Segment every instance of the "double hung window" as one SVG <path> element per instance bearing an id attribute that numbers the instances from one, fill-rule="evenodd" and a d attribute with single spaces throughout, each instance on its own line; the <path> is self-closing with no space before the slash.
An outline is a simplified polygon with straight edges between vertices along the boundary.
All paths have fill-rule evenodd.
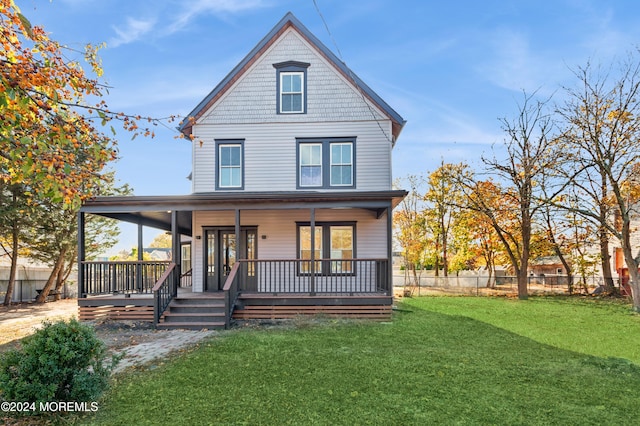
<path id="1" fill-rule="evenodd" d="M 281 62 L 273 65 L 276 70 L 276 89 L 277 95 L 276 99 L 277 111 L 278 114 L 305 114 L 307 111 L 307 68 L 311 64 L 294 61 Z"/>
<path id="2" fill-rule="evenodd" d="M 355 188 L 355 138 L 330 138 L 328 139 L 298 139 L 298 188 Z"/>
<path id="3" fill-rule="evenodd" d="M 280 75 L 280 113 L 304 113 L 303 107 L 304 93 L 303 87 L 304 77 L 304 73 L 300 72 L 282 72 Z"/>
<path id="4" fill-rule="evenodd" d="M 235 141 L 216 141 L 217 153 L 217 170 L 216 189 L 243 189 L 243 140 Z"/>

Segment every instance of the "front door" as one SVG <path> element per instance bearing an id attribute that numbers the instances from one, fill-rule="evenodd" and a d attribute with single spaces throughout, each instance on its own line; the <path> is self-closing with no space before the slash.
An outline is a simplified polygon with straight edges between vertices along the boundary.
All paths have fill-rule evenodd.
<path id="1" fill-rule="evenodd" d="M 226 279 L 238 258 L 237 255 L 237 240 L 234 228 L 207 228 L 205 231 L 205 291 L 220 291 L 224 286 Z M 243 255 L 240 257 L 246 259 L 256 259 L 256 229 L 241 229 L 241 236 L 243 239 Z"/>

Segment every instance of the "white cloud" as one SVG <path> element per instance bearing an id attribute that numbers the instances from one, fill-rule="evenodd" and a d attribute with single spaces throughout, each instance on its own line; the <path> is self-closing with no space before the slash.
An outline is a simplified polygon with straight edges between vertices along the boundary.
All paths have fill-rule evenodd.
<path id="1" fill-rule="evenodd" d="M 185 28 L 196 18 L 203 15 L 211 15 L 221 18 L 234 14 L 261 8 L 266 6 L 265 0 L 191 0 L 177 2 L 168 6 L 152 1 L 147 1 L 142 8 L 147 10 L 146 16 L 156 16 L 152 18 L 139 18 L 127 17 L 125 25 L 112 27 L 117 34 L 107 43 L 111 47 L 116 47 L 138 41 L 145 37 L 155 38 L 168 36 Z"/>
<path id="2" fill-rule="evenodd" d="M 108 43 L 108 47 L 116 47 L 139 40 L 143 36 L 151 32 L 155 25 L 157 19 L 148 19 L 146 20 L 127 17 L 126 22 L 127 20 L 125 28 L 113 27 L 113 28 L 117 35 L 117 37 L 111 39 Z"/>
<path id="3" fill-rule="evenodd" d="M 171 34 L 180 30 L 189 24 L 196 16 L 208 14 L 218 16 L 223 16 L 229 14 L 233 14 L 264 7 L 264 0 L 192 0 L 190 1 L 181 3 L 183 6 L 181 11 L 177 13 L 175 18 L 167 27 L 167 34 Z"/>
<path id="4" fill-rule="evenodd" d="M 532 52 L 527 38 L 522 34 L 512 30 L 503 29 L 495 31 L 488 39 L 490 44 L 486 47 L 487 57 L 476 68 L 485 78 L 497 86 L 510 90 L 532 92 L 539 89 L 547 79 L 545 78 L 547 61 Z"/>

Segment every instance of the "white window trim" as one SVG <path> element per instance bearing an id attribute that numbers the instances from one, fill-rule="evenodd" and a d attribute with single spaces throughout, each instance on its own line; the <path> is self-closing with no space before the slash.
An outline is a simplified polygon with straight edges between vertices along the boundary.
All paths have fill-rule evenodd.
<path id="1" fill-rule="evenodd" d="M 305 97 L 305 73 L 303 72 L 283 71 L 279 73 L 280 79 L 280 83 L 279 87 L 280 91 L 279 96 L 280 97 L 279 102 L 280 109 L 279 113 L 284 114 L 299 114 L 304 113 Z M 290 76 L 292 75 L 299 75 L 301 80 L 301 87 L 299 92 L 285 92 L 283 89 L 283 80 L 284 76 Z M 283 111 L 283 95 L 294 95 L 299 93 L 301 96 L 300 110 L 290 111 Z"/>
<path id="2" fill-rule="evenodd" d="M 228 148 L 235 147 L 239 148 L 240 162 L 238 166 L 233 165 L 231 166 L 223 166 L 221 161 L 219 161 L 218 180 L 218 186 L 221 188 L 242 188 L 243 184 L 242 182 L 243 178 L 242 167 L 243 161 L 242 154 L 243 156 L 242 144 L 229 144 L 225 143 L 223 144 L 219 144 L 218 149 L 218 154 L 219 158 L 222 158 L 221 152 L 223 148 Z M 222 173 L 223 169 L 239 169 L 240 173 L 240 181 L 238 185 L 222 185 Z"/>
<path id="3" fill-rule="evenodd" d="M 353 185 L 353 142 L 331 142 L 329 145 L 330 155 L 329 168 L 329 172 L 330 186 L 333 187 L 341 187 L 339 186 L 352 187 Z M 344 183 L 334 183 L 332 179 L 333 176 L 330 169 L 334 166 L 350 166 L 351 174 L 350 172 L 351 183 L 346 184 Z M 351 155 L 351 161 L 348 163 L 344 163 L 336 164 L 334 163 L 332 147 L 337 145 L 341 145 L 339 146 L 347 145 L 350 147 Z"/>
<path id="4" fill-rule="evenodd" d="M 298 159 L 299 169 L 299 175 L 301 181 L 299 187 L 323 187 L 323 144 L 320 142 L 317 143 L 306 143 L 300 145 L 299 154 L 300 158 Z M 302 165 L 302 157 L 303 153 L 302 146 L 320 146 L 320 159 L 319 164 L 307 165 Z M 302 170 L 303 166 L 309 167 L 310 166 L 316 167 L 320 167 L 320 184 L 315 184 L 303 185 L 301 175 L 302 177 Z"/>

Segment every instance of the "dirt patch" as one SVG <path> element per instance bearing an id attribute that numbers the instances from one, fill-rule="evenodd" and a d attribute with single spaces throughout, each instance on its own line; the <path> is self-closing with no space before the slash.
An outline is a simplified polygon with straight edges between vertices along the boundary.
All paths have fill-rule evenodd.
<path id="1" fill-rule="evenodd" d="M 45 320 L 54 321 L 77 317 L 78 309 L 77 300 L 72 299 L 63 300 L 41 304 L 29 303 L 14 304 L 10 306 L 0 306 L 0 350 L 7 345 L 11 346 L 13 342 L 33 333 Z"/>
<path id="2" fill-rule="evenodd" d="M 125 321 L 97 320 L 86 322 L 94 327 L 97 335 L 105 344 L 111 353 L 118 354 L 124 353 L 124 357 L 119 363 L 115 372 L 119 372 L 129 367 L 140 366 L 164 359 L 169 353 L 187 348 L 194 345 L 204 338 L 217 332 L 214 331 L 164 330 L 156 330 L 152 323 L 140 321 Z M 18 346 L 20 339 L 35 332 L 45 321 L 66 320 L 77 316 L 77 300 L 69 299 L 42 304 L 18 304 L 8 307 L 0 306 L 0 352 Z"/>

